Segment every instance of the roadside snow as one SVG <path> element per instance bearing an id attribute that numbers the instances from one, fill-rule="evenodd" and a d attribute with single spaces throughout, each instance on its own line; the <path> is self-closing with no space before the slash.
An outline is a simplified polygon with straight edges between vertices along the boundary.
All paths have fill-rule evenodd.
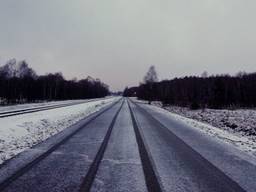
<path id="1" fill-rule="evenodd" d="M 226 110 L 216 110 L 212 109 L 198 110 L 191 110 L 189 109 L 190 108 L 169 106 L 164 108 L 167 109 L 167 110 L 184 116 L 190 118 L 203 122 L 208 123 L 216 127 L 218 127 L 235 133 L 238 132 L 242 135 L 249 136 L 256 136 L 256 110 L 248 109 Z"/>
<path id="2" fill-rule="evenodd" d="M 68 104 L 74 104 L 84 102 L 96 100 L 101 100 L 99 99 L 88 99 L 84 100 L 73 100 L 55 101 L 46 102 L 30 103 L 20 104 L 5 106 L 0 106 L 0 112 L 7 112 L 15 110 L 21 110 L 34 108 L 41 107 L 53 106 L 57 105 Z"/>
<path id="3" fill-rule="evenodd" d="M 52 136 L 84 118 L 92 113 L 97 111 L 109 104 L 119 99 L 117 97 L 113 98 L 104 99 L 99 101 L 94 101 L 86 103 L 60 108 L 44 111 L 33 113 L 16 116 L 8 117 L 0 119 L 0 164 L 28 148 L 29 148 Z"/>
<path id="4" fill-rule="evenodd" d="M 256 156 L 256 138 L 254 137 L 247 137 L 246 135 L 242 135 L 238 133 L 234 132 L 230 132 L 227 130 L 215 127 L 211 125 L 197 121 L 177 114 L 171 113 L 169 114 L 174 118 L 179 121 L 182 121 L 191 126 L 196 128 L 205 133 L 209 135 L 226 143 L 232 144 L 233 145 L 243 151 L 252 155 Z"/>
<path id="5" fill-rule="evenodd" d="M 206 134 L 223 142 L 230 144 L 243 151 L 256 157 L 256 110 L 247 110 L 243 109 L 237 110 L 221 110 L 205 109 L 204 111 L 200 110 L 191 110 L 188 108 L 172 106 L 164 107 L 158 102 L 153 102 L 154 107 L 161 107 L 163 113 L 166 113 L 166 110 L 169 111 L 169 115 L 176 120 L 181 121 L 190 126 Z M 146 104 L 146 101 L 136 101 Z"/>

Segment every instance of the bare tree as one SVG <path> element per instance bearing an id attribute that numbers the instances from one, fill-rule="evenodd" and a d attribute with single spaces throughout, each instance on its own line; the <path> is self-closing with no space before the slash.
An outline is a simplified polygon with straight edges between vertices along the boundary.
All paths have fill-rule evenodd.
<path id="1" fill-rule="evenodd" d="M 4 66 L 0 66 L 0 104 L 17 103 L 28 102 L 32 102 L 40 100 L 54 100 L 77 99 L 85 99 L 90 98 L 103 97 L 109 94 L 109 87 L 98 79 L 94 79 L 92 78 L 88 79 L 76 80 L 66 80 L 60 72 L 52 74 L 52 73 L 44 75 L 37 75 L 35 71 L 30 67 L 26 61 L 21 61 L 17 62 L 16 59 L 13 59 L 8 61 Z"/>
<path id="2" fill-rule="evenodd" d="M 204 71 L 201 75 L 202 78 L 207 78 L 208 76 L 208 72 L 206 71 Z"/>
<path id="3" fill-rule="evenodd" d="M 155 67 L 156 66 L 150 66 L 149 70 L 148 71 L 144 77 L 143 81 L 147 88 L 148 102 L 150 105 L 153 99 L 153 84 L 158 81 L 158 78 L 157 73 Z"/>
<path id="4" fill-rule="evenodd" d="M 149 83 L 153 83 L 158 81 L 158 78 L 157 73 L 155 67 L 156 66 L 150 66 L 149 70 L 148 71 L 144 77 L 144 82 L 145 84 Z"/>
<path id="5" fill-rule="evenodd" d="M 37 77 L 35 76 L 37 76 L 35 71 L 31 68 L 29 67 L 27 62 L 24 60 L 19 62 L 18 61 L 16 76 L 20 78 L 28 77 L 35 78 Z"/>

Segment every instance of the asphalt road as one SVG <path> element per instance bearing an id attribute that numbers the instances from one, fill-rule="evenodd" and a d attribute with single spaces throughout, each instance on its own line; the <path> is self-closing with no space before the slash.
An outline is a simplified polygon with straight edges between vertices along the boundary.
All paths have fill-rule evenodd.
<path id="1" fill-rule="evenodd" d="M 153 108 L 143 104 L 136 104 L 123 98 L 118 102 L 80 123 L 76 132 L 69 131 L 58 138 L 53 137 L 44 144 L 34 148 L 37 158 L 27 158 L 27 152 L 18 156 L 1 167 L 0 172 L 6 172 L 5 179 L 0 180 L 0 191 L 11 192 L 65 192 L 81 191 L 132 192 L 157 191 L 197 192 L 201 191 L 210 192 L 238 192 L 243 191 L 256 192 L 256 164 L 252 159 L 224 144 L 220 144 L 205 136 L 198 135 L 190 128 L 177 122 Z M 58 139 L 61 143 L 49 145 L 49 141 L 53 143 Z"/>

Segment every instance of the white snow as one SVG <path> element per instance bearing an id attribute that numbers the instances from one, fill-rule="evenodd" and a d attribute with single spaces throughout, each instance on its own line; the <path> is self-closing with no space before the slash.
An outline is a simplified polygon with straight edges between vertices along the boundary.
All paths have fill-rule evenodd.
<path id="1" fill-rule="evenodd" d="M 254 140 L 247 137 L 234 132 L 230 132 L 226 130 L 215 127 L 205 123 L 200 122 L 196 120 L 191 119 L 177 114 L 171 113 L 170 114 L 171 116 L 177 120 L 182 121 L 191 126 L 198 129 L 203 132 L 215 138 L 223 141 L 223 142 L 231 144 L 243 151 L 255 156 L 256 156 L 256 143 Z"/>
<path id="2" fill-rule="evenodd" d="M 73 100 L 55 101 L 46 102 L 30 103 L 20 104 L 5 106 L 0 106 L 0 112 L 7 112 L 15 110 L 21 110 L 34 108 L 41 107 L 45 107 L 58 105 L 67 104 L 74 104 L 84 102 L 96 100 L 100 100 L 98 99 L 88 99 L 84 100 Z"/>
<path id="3" fill-rule="evenodd" d="M 200 110 L 191 110 L 187 108 L 182 107 L 170 106 L 162 108 L 161 104 L 158 102 L 153 102 L 153 105 L 158 108 L 159 111 L 166 114 L 167 110 L 170 116 L 176 120 L 181 121 L 205 134 L 217 139 L 222 142 L 228 143 L 234 146 L 240 150 L 245 152 L 251 155 L 256 156 L 256 110 L 243 109 L 235 110 L 223 110 L 205 109 L 204 111 Z M 147 103 L 144 101 L 138 101 L 136 102 Z M 232 124 L 235 128 L 231 128 Z"/>
<path id="4" fill-rule="evenodd" d="M 99 110 L 105 106 L 119 99 L 118 97 L 114 97 L 105 99 L 76 105 L 44 111 L 3 118 L 0 121 L 0 164 L 28 148 L 29 148 L 48 138 L 70 126 L 75 123 L 84 118 L 90 114 Z"/>

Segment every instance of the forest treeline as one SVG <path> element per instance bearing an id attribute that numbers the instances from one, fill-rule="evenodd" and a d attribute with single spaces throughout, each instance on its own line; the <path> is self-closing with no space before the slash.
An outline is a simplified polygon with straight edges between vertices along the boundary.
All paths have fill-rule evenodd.
<path id="1" fill-rule="evenodd" d="M 32 102 L 46 100 L 48 101 L 53 100 L 81 99 L 93 98 L 106 97 L 109 93 L 109 89 L 107 85 L 103 83 L 98 79 L 94 79 L 90 77 L 80 80 L 66 80 L 61 73 L 51 73 L 44 75 L 37 75 L 33 69 L 29 67 L 26 61 L 17 62 L 14 58 L 1 67 L 0 65 L 0 100 L 1 104 Z"/>
<path id="2" fill-rule="evenodd" d="M 160 101 L 165 105 L 167 104 L 180 106 L 184 106 L 189 107 L 193 109 L 204 108 L 214 108 L 216 109 L 234 107 L 256 107 L 256 73 L 249 74 L 243 73 L 239 73 L 235 76 L 225 75 L 221 75 L 206 77 L 208 76 L 197 77 L 195 76 L 191 77 L 177 78 L 170 80 L 166 80 L 159 82 L 145 82 L 141 84 L 137 87 L 127 88 L 124 92 L 124 96 L 135 96 L 141 99 L 151 101 L 155 100 Z"/>

